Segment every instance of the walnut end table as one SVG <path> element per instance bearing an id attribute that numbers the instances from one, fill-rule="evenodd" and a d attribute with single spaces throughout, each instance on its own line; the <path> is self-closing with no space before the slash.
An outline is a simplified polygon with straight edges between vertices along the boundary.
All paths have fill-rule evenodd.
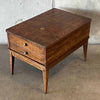
<path id="1" fill-rule="evenodd" d="M 13 75 L 14 69 L 14 59 L 15 57 L 41 70 L 43 73 L 44 92 L 47 93 L 48 77 L 49 70 L 66 57 L 81 46 L 83 46 L 84 52 L 84 60 L 86 61 L 87 54 L 87 50 L 89 35 L 91 19 L 86 17 L 81 16 L 64 11 L 59 9 L 54 8 L 50 10 L 35 17 L 16 25 L 12 27 L 7 29 L 8 43 L 9 52 L 10 58 L 10 64 L 11 72 Z"/>

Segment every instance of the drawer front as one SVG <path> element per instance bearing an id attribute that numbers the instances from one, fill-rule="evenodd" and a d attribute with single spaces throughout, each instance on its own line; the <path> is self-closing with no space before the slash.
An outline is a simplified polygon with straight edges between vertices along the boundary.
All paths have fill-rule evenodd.
<path id="1" fill-rule="evenodd" d="M 45 57 L 42 55 L 30 50 L 20 46 L 12 42 L 10 42 L 10 49 L 11 49 L 24 56 L 29 58 L 42 64 L 45 64 Z"/>
<path id="2" fill-rule="evenodd" d="M 39 54 L 45 55 L 45 49 L 41 46 L 32 42 L 31 44 L 31 42 L 24 39 L 18 37 L 10 33 L 8 33 L 8 36 L 9 42 L 13 42 L 14 43 L 20 46 L 33 51 Z M 10 43 L 9 44 L 10 47 Z"/>

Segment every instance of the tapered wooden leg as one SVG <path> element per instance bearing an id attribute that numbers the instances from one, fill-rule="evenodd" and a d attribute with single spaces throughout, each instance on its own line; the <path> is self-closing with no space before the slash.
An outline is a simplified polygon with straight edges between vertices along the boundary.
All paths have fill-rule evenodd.
<path id="1" fill-rule="evenodd" d="M 48 81 L 48 76 L 49 70 L 44 70 L 43 73 L 43 79 L 44 89 L 44 93 L 47 93 Z"/>
<path id="2" fill-rule="evenodd" d="M 87 57 L 87 53 L 88 41 L 83 45 L 84 55 L 84 61 L 86 61 Z"/>
<path id="3" fill-rule="evenodd" d="M 10 61 L 10 69 L 13 76 L 14 73 L 14 55 L 13 57 L 11 51 L 9 51 Z"/>

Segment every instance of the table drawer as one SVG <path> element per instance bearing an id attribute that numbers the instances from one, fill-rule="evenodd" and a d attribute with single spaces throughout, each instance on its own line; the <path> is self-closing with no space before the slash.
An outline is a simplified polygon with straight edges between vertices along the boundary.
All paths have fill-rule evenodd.
<path id="1" fill-rule="evenodd" d="M 45 64 L 45 56 L 37 53 L 35 52 L 20 46 L 12 42 L 10 42 L 10 49 L 11 49 L 22 55 L 24 55 L 24 56 L 29 58 L 42 64 Z"/>
<path id="2" fill-rule="evenodd" d="M 20 46 L 33 51 L 40 54 L 45 55 L 45 49 L 41 46 L 40 45 L 29 41 L 23 38 L 23 39 L 17 36 L 10 33 L 8 33 L 9 45 L 10 47 L 10 42 L 12 42 Z"/>

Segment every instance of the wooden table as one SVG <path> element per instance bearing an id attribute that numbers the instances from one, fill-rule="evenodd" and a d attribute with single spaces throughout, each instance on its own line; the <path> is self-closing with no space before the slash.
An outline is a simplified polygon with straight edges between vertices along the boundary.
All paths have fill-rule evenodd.
<path id="1" fill-rule="evenodd" d="M 88 40 L 89 36 L 90 26 L 91 19 L 81 16 L 74 14 L 61 10 L 54 8 L 46 12 L 28 20 L 14 26 L 6 30 L 7 31 L 8 39 L 8 43 L 10 58 L 10 64 L 11 72 L 13 75 L 14 65 L 14 59 L 15 57 L 41 70 L 43 73 L 44 92 L 47 93 L 48 76 L 49 70 L 62 60 L 67 56 L 80 47 L 83 46 L 84 50 L 84 58 L 86 61 L 87 51 Z"/>

